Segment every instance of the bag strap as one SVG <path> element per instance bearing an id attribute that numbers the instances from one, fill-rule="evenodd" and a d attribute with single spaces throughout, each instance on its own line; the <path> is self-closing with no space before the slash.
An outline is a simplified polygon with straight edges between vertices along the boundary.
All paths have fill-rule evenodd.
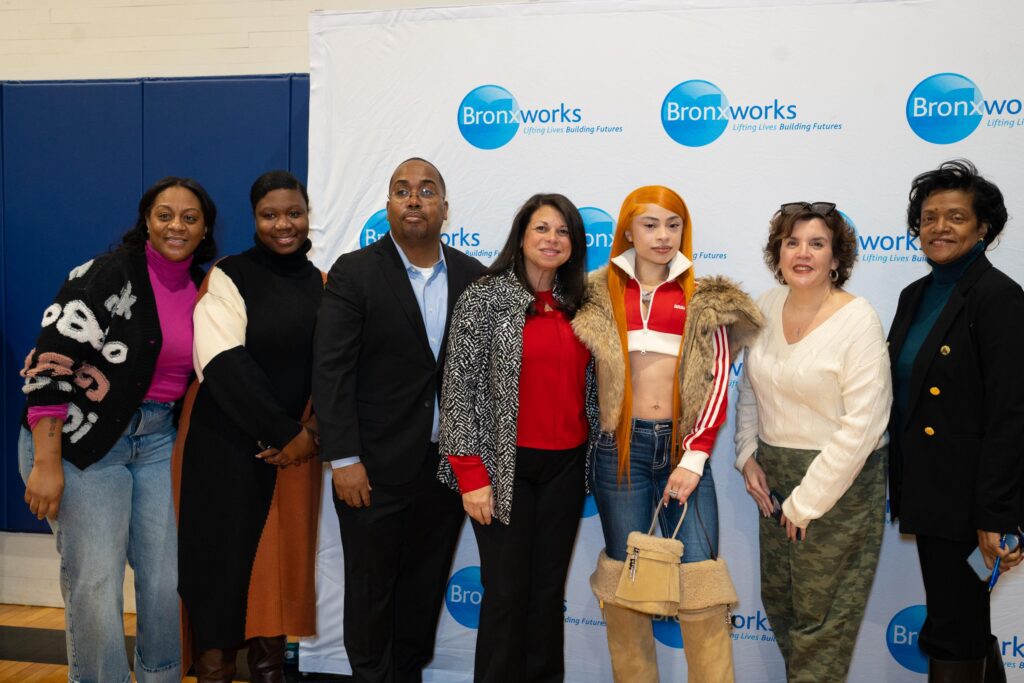
<path id="1" fill-rule="evenodd" d="M 675 539 L 679 532 L 687 514 L 688 506 L 688 502 L 683 502 L 683 512 L 673 533 L 669 538 L 671 539 Z M 649 535 L 653 535 L 661 509 L 661 505 L 656 505 L 651 524 L 647 533 Z"/>

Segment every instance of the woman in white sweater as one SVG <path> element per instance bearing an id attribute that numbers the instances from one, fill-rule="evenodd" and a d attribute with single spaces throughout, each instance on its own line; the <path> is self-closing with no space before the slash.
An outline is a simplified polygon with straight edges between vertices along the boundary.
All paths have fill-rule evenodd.
<path id="1" fill-rule="evenodd" d="M 883 531 L 885 507 L 885 432 L 892 398 L 888 356 L 881 321 L 868 301 L 842 290 L 856 258 L 855 235 L 833 203 L 785 203 L 772 218 L 764 259 L 782 285 L 765 293 L 757 300 L 767 324 L 746 354 L 737 412 L 737 466 L 762 514 L 760 534 L 762 600 L 784 658 L 789 683 L 844 681 L 876 569 Z"/>

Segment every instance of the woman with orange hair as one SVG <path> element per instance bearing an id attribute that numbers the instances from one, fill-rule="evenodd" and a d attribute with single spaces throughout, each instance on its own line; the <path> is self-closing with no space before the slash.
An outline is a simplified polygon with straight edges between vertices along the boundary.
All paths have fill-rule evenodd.
<path id="1" fill-rule="evenodd" d="M 592 352 L 597 368 L 600 435 L 593 456 L 591 487 L 598 506 L 606 544 L 590 583 L 603 605 L 615 681 L 645 682 L 659 680 L 650 615 L 632 609 L 616 599 L 615 589 L 626 559 L 627 535 L 633 530 L 646 530 L 657 507 L 663 536 L 671 536 L 688 501 L 689 508 L 678 537 L 684 543 L 684 564 L 717 557 L 717 501 L 709 460 L 720 425 L 725 421 L 730 362 L 759 329 L 762 317 L 749 297 L 728 280 L 718 277 L 695 280 L 692 264 L 692 229 L 689 211 L 679 195 L 666 187 L 648 185 L 628 194 L 620 211 L 608 266 L 591 274 L 585 303 L 572 323 L 575 331 Z M 690 682 L 713 683 L 734 680 L 727 604 L 714 604 L 704 609 L 679 613 Z"/>

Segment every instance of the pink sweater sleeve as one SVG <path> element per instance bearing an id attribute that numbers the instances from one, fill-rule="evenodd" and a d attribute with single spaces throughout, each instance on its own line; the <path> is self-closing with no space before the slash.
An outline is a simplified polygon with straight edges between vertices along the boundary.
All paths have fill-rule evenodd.
<path id="1" fill-rule="evenodd" d="M 47 417 L 55 417 L 66 421 L 68 413 L 68 404 L 63 404 L 29 407 L 27 413 L 27 420 L 30 430 L 33 430 L 40 420 Z"/>

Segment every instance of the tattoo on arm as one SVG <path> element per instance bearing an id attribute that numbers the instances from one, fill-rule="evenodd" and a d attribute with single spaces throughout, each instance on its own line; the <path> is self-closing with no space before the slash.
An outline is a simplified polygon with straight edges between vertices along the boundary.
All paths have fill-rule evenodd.
<path id="1" fill-rule="evenodd" d="M 56 433 L 56 429 L 57 421 L 55 418 L 51 417 L 49 420 L 49 428 L 47 433 L 47 437 L 51 438 L 55 437 Z"/>

